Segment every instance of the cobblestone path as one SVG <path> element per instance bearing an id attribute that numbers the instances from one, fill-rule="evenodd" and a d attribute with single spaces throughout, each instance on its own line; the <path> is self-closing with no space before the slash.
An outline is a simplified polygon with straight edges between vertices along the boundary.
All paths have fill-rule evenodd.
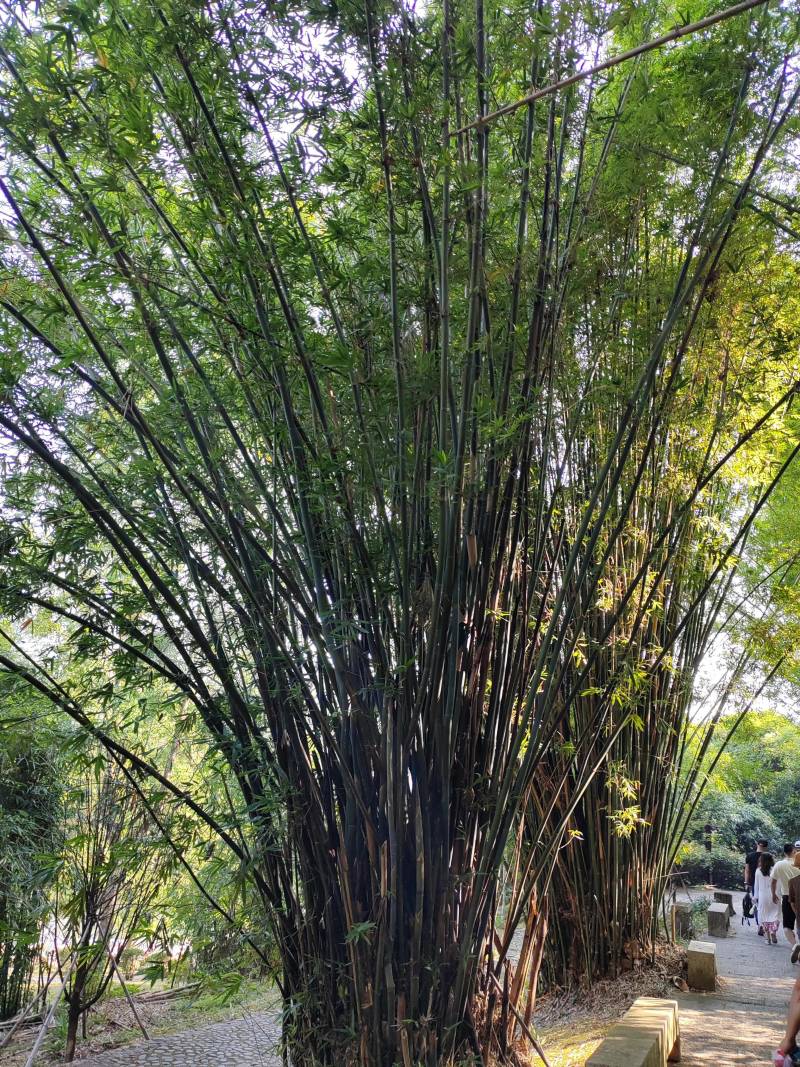
<path id="1" fill-rule="evenodd" d="M 281 1067 L 281 1061 L 275 1050 L 280 1034 L 277 1017 L 271 1013 L 255 1013 L 240 1019 L 213 1024 L 167 1036 L 153 1038 L 149 1041 L 130 1047 L 114 1050 L 81 1060 L 80 1067 Z"/>

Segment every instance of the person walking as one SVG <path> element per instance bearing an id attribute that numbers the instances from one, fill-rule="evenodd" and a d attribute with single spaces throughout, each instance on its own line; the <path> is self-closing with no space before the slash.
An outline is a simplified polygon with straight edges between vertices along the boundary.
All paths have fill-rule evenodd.
<path id="1" fill-rule="evenodd" d="M 765 839 L 759 839 L 754 850 L 746 854 L 744 868 L 744 874 L 745 892 L 749 891 L 754 897 L 754 889 L 755 877 L 758 866 L 760 855 L 768 850 L 768 841 Z M 759 919 L 758 932 L 759 936 L 763 936 L 764 931 Z"/>
<path id="2" fill-rule="evenodd" d="M 789 902 L 797 918 L 795 932 L 797 941 L 791 953 L 791 960 L 792 964 L 797 963 L 800 958 L 800 877 L 795 877 L 790 880 L 788 886 Z M 800 841 L 795 841 L 794 865 L 798 874 L 800 874 Z"/>
<path id="3" fill-rule="evenodd" d="M 748 853 L 745 858 L 744 871 L 744 882 L 746 887 L 753 891 L 755 875 L 758 866 L 760 854 L 767 851 L 769 842 L 765 839 L 759 839 L 756 843 L 755 849 Z"/>
<path id="4" fill-rule="evenodd" d="M 785 937 L 790 947 L 794 948 L 796 943 L 795 928 L 796 916 L 790 900 L 789 891 L 790 883 L 800 872 L 793 862 L 796 849 L 795 843 L 787 842 L 783 847 L 783 857 L 774 866 L 771 873 L 771 890 L 780 897 L 782 909 L 782 923 Z"/>
<path id="5" fill-rule="evenodd" d="M 770 853 L 762 852 L 759 858 L 759 864 L 755 874 L 753 896 L 757 903 L 760 924 L 763 928 L 767 943 L 773 945 L 777 945 L 777 931 L 782 919 L 781 901 L 776 892 L 773 891 L 771 874 L 774 863 L 774 858 Z"/>
<path id="6" fill-rule="evenodd" d="M 795 982 L 788 1008 L 786 1029 L 783 1040 L 773 1056 L 772 1061 L 773 1067 L 796 1067 L 800 1062 L 800 1049 L 797 1043 L 797 1039 L 800 1032 L 800 977 Z M 799 851 L 800 844 L 795 843 Z"/>

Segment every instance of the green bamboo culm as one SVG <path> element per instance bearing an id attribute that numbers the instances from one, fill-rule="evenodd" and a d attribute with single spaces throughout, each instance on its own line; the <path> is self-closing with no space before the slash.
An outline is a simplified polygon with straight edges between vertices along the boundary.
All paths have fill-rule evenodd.
<path id="1" fill-rule="evenodd" d="M 0 31 L 3 218 L 0 419 L 4 456 L 0 669 L 26 691 L 47 698 L 108 753 L 115 773 L 159 825 L 166 804 L 201 820 L 257 894 L 278 954 L 285 1052 L 298 1067 L 445 1065 L 506 1059 L 532 1019 L 538 977 L 617 968 L 632 941 L 650 950 L 654 909 L 677 824 L 679 790 L 661 788 L 675 768 L 697 659 L 717 618 L 750 524 L 783 468 L 764 441 L 791 417 L 792 374 L 757 356 L 747 329 L 773 291 L 762 263 L 786 253 L 753 205 L 763 167 L 791 169 L 783 136 L 797 96 L 783 65 L 796 29 L 763 5 L 594 76 L 571 78 L 614 41 L 622 50 L 669 31 L 661 4 L 612 13 L 581 3 L 446 3 L 421 10 L 370 1 L 344 8 L 111 1 L 62 7 L 45 2 L 35 20 L 12 8 Z M 113 686 L 164 693 L 158 715 L 232 774 L 230 808 L 221 815 L 211 789 L 163 768 L 138 731 L 138 718 L 113 712 Z M 19 628 L 29 611 L 48 618 L 63 657 L 41 657 Z M 568 79 L 564 88 L 492 119 L 493 102 Z M 526 938 L 516 970 L 508 949 L 519 926 Z"/>

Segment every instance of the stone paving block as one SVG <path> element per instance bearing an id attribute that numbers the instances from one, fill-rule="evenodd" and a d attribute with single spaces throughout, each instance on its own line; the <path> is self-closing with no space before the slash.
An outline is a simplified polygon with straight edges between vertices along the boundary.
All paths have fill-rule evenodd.
<path id="1" fill-rule="evenodd" d="M 678 993 L 683 1053 L 681 1063 L 688 1067 L 751 1067 L 768 1063 L 784 1032 L 787 1008 L 800 968 L 791 966 L 789 951 L 767 947 L 764 938 L 758 938 L 756 924 L 741 926 L 737 923 L 731 926 L 727 937 L 715 940 L 718 986 L 714 993 Z M 694 890 L 677 898 L 690 903 L 712 896 L 712 891 Z M 742 892 L 733 892 L 733 903 L 737 912 L 741 912 Z"/>
<path id="2" fill-rule="evenodd" d="M 688 983 L 691 988 L 706 991 L 716 991 L 716 946 L 710 943 L 694 940 L 689 943 L 687 956 L 688 960 Z"/>
<path id="3" fill-rule="evenodd" d="M 709 936 L 724 938 L 728 936 L 730 922 L 728 905 L 721 902 L 716 902 L 709 905 L 707 916 Z"/>

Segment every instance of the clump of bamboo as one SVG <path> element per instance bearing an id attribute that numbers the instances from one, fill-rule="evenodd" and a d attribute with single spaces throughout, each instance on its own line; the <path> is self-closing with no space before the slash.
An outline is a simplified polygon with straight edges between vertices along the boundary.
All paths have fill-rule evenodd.
<path id="1" fill-rule="evenodd" d="M 594 433 L 595 390 L 605 382 L 604 341 L 620 329 L 614 293 L 629 271 L 617 261 L 590 337 L 577 330 L 589 228 L 637 68 L 612 78 L 598 106 L 593 82 L 517 110 L 504 124 L 487 121 L 495 85 L 492 45 L 536 83 L 573 72 L 577 54 L 602 43 L 575 5 L 541 5 L 525 42 L 508 41 L 494 11 L 445 3 L 418 21 L 401 6 L 387 12 L 368 1 L 320 54 L 291 11 L 284 25 L 256 9 L 115 3 L 70 25 L 61 64 L 50 64 L 45 25 L 17 19 L 2 35 L 3 91 L 15 114 L 3 121 L 9 171 L 0 181 L 12 237 L 4 262 L 10 276 L 1 296 L 7 346 L 25 350 L 0 401 L 0 431 L 19 462 L 6 487 L 5 607 L 48 611 L 76 628 L 73 645 L 128 680 L 157 677 L 234 773 L 241 798 L 234 829 L 187 786 L 160 772 L 123 724 L 93 712 L 16 639 L 0 663 L 48 696 L 137 776 L 192 807 L 248 870 L 270 914 L 280 957 L 285 1039 L 294 1064 L 437 1065 L 506 1048 L 492 1005 L 508 1016 L 512 992 L 499 976 L 508 947 L 494 926 L 501 872 L 522 812 L 536 841 L 519 881 L 525 901 L 567 834 L 575 807 L 621 736 L 610 699 L 622 683 L 615 663 L 602 664 L 609 698 L 585 707 L 573 683 L 599 662 L 596 648 L 576 674 L 571 667 L 583 642 L 620 632 L 654 585 L 634 576 L 600 621 L 595 606 L 610 565 L 627 551 L 642 485 L 660 456 L 651 429 L 667 414 L 706 293 L 756 173 L 794 104 L 784 81 L 749 153 L 735 122 L 746 96 L 734 94 L 715 181 L 692 197 L 690 239 L 671 242 L 663 305 L 652 309 L 607 401 L 614 414 Z M 706 485 L 700 478 L 642 550 L 641 567 L 655 569 L 678 550 L 684 515 Z M 587 722 L 563 767 L 552 755 L 577 714 Z M 361 75 L 358 93 L 334 58 L 343 36 Z M 734 154 L 746 175 L 722 197 L 720 180 Z"/>

